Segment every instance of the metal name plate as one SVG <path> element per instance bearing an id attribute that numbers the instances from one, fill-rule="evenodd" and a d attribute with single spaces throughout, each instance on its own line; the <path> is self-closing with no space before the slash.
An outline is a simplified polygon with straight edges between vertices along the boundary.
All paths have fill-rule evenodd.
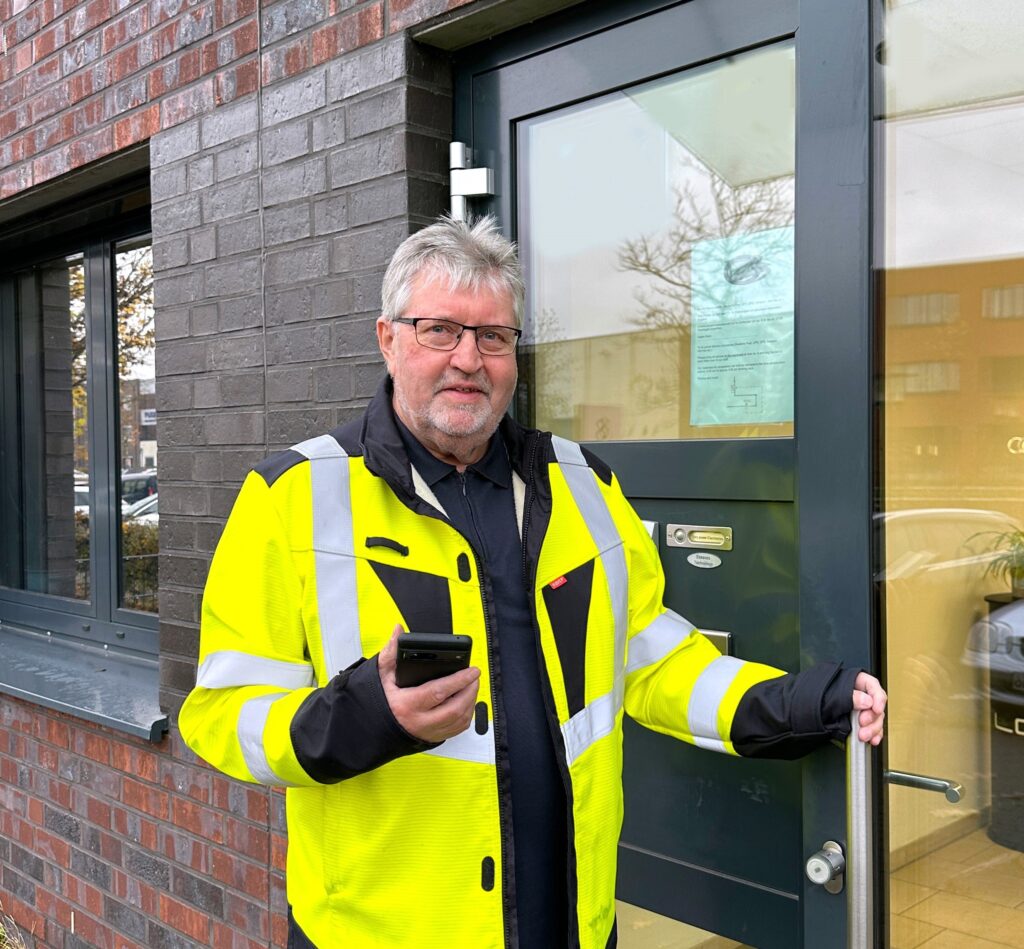
<path id="1" fill-rule="evenodd" d="M 687 556 L 687 561 L 692 565 L 704 569 L 714 569 L 722 565 L 722 559 L 715 554 L 702 551 L 696 551 Z"/>
<path id="2" fill-rule="evenodd" d="M 731 527 L 669 524 L 666 527 L 666 541 L 668 546 L 675 547 L 722 550 L 733 550 L 733 532 Z"/>

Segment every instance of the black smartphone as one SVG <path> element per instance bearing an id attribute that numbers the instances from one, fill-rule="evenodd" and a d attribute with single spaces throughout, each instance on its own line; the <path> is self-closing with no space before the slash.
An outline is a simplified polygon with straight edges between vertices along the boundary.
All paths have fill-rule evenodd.
<path id="1" fill-rule="evenodd" d="M 399 687 L 417 686 L 431 680 L 449 675 L 468 667 L 473 640 L 469 636 L 444 633 L 423 633 L 409 632 L 399 636 L 397 650 L 396 680 Z"/>

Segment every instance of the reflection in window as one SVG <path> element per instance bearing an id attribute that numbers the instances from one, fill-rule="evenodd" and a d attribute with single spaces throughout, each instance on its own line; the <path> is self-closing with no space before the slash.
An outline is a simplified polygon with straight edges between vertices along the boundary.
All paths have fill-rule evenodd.
<path id="1" fill-rule="evenodd" d="M 528 282 L 522 358 L 526 415 L 535 424 L 579 440 L 765 436 L 792 434 L 793 386 L 794 52 L 788 43 L 612 94 L 527 121 L 519 127 L 521 180 L 520 233 Z"/>
<path id="2" fill-rule="evenodd" d="M 1024 712 L 1023 693 L 1012 686 L 1024 673 L 1024 654 L 997 657 L 980 645 L 998 624 L 1024 637 L 1024 613 L 1002 568 L 1011 549 L 1007 538 L 1024 536 L 1024 454 L 1017 454 L 1024 431 L 1024 234 L 1018 209 L 1024 200 L 1019 158 L 1024 125 L 1024 5 L 1002 0 L 978 4 L 939 0 L 885 4 L 884 51 L 877 74 L 884 92 L 878 126 L 885 164 L 877 178 L 884 231 L 884 386 L 881 505 L 886 661 L 891 714 L 887 718 L 888 762 L 893 769 L 957 780 L 965 789 L 958 805 L 913 789 L 889 787 L 890 943 L 911 943 L 927 918 L 931 943 L 953 946 L 1000 941 L 992 925 L 994 902 L 1016 905 L 1024 886 L 1020 851 L 1024 850 L 1024 760 L 1020 737 L 999 730 Z M 961 306 L 957 321 L 920 323 L 909 332 L 900 316 L 907 298 L 925 299 L 957 293 Z"/>
<path id="3" fill-rule="evenodd" d="M 955 322 L 959 317 L 959 294 L 941 293 L 893 296 L 888 299 L 886 311 L 889 324 L 895 326 L 912 326 L 945 324 Z"/>
<path id="4" fill-rule="evenodd" d="M 121 520 L 120 589 L 121 604 L 124 608 L 157 612 L 158 564 L 157 456 L 154 351 L 154 325 L 152 247 L 147 241 L 119 244 L 115 253 L 118 380 L 120 431 L 120 516 Z"/>
<path id="5" fill-rule="evenodd" d="M 897 392 L 901 389 L 904 394 L 915 394 L 958 391 L 960 387 L 960 365 L 954 362 L 923 362 L 919 363 L 907 363 L 891 369 L 894 390 L 891 394 L 898 398 Z"/>
<path id="6" fill-rule="evenodd" d="M 985 362 L 990 374 L 992 393 L 1000 395 L 1018 395 L 1024 393 L 1024 353 L 987 358 Z M 1019 419 L 1020 414 L 1016 413 Z"/>
<path id="7" fill-rule="evenodd" d="M 91 572 L 90 567 L 90 514 L 92 502 L 89 487 L 88 389 L 86 347 L 85 290 L 84 267 L 80 259 L 70 264 L 68 269 L 69 291 L 69 306 L 72 346 L 72 364 L 71 373 L 74 444 L 74 490 L 75 494 L 74 523 L 76 554 L 75 597 L 87 601 L 90 597 Z"/>
<path id="8" fill-rule="evenodd" d="M 982 298 L 982 316 L 991 319 L 1013 319 L 1024 318 L 1024 284 L 1004 287 L 984 288 Z"/>
<path id="9" fill-rule="evenodd" d="M 0 584 L 16 589 L 84 600 L 90 598 L 90 513 L 92 505 L 90 474 L 84 271 L 80 256 L 45 263 L 17 275 L 13 282 L 15 326 L 12 372 L 17 381 L 13 407 L 6 409 L 4 447 L 11 452 L 17 476 L 11 483 L 17 495 L 10 533 L 3 540 L 4 557 L 0 558 Z"/>

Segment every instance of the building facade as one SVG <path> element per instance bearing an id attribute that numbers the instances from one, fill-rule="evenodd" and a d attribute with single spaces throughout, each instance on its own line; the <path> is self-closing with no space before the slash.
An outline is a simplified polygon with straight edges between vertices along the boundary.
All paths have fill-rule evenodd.
<path id="1" fill-rule="evenodd" d="M 1024 623 L 1014 591 L 1023 590 L 1024 236 L 1019 232 L 1023 14 L 1007 1 L 972 10 L 944 0 L 824 5 L 786 0 L 588 0 L 0 0 L 0 901 L 32 944 L 50 947 L 285 946 L 284 794 L 217 775 L 182 745 L 174 718 L 195 677 L 203 581 L 242 478 L 260 458 L 357 416 L 384 374 L 374 335 L 383 270 L 398 242 L 451 206 L 450 142 L 469 145 L 468 164 L 492 173 L 466 200 L 518 239 L 529 279 L 518 416 L 589 445 L 614 466 L 663 555 L 667 601 L 733 654 L 794 669 L 831 657 L 883 672 L 893 700 L 888 742 L 853 793 L 846 787 L 858 750 L 826 749 L 802 763 L 732 762 L 630 727 L 627 734 L 619 931 L 621 946 L 1017 946 L 1024 927 Z M 830 839 L 849 860 L 840 891 L 810 881 L 804 863 Z"/>

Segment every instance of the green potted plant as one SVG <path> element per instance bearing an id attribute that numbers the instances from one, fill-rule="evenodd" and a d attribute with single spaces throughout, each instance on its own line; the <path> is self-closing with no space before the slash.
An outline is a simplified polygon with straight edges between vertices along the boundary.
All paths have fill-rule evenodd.
<path id="1" fill-rule="evenodd" d="M 1009 580 L 1012 595 L 1017 598 L 1024 598 L 1024 529 L 1016 529 L 1008 531 L 993 533 L 993 544 L 991 548 L 995 555 L 986 568 L 986 574 Z"/>

